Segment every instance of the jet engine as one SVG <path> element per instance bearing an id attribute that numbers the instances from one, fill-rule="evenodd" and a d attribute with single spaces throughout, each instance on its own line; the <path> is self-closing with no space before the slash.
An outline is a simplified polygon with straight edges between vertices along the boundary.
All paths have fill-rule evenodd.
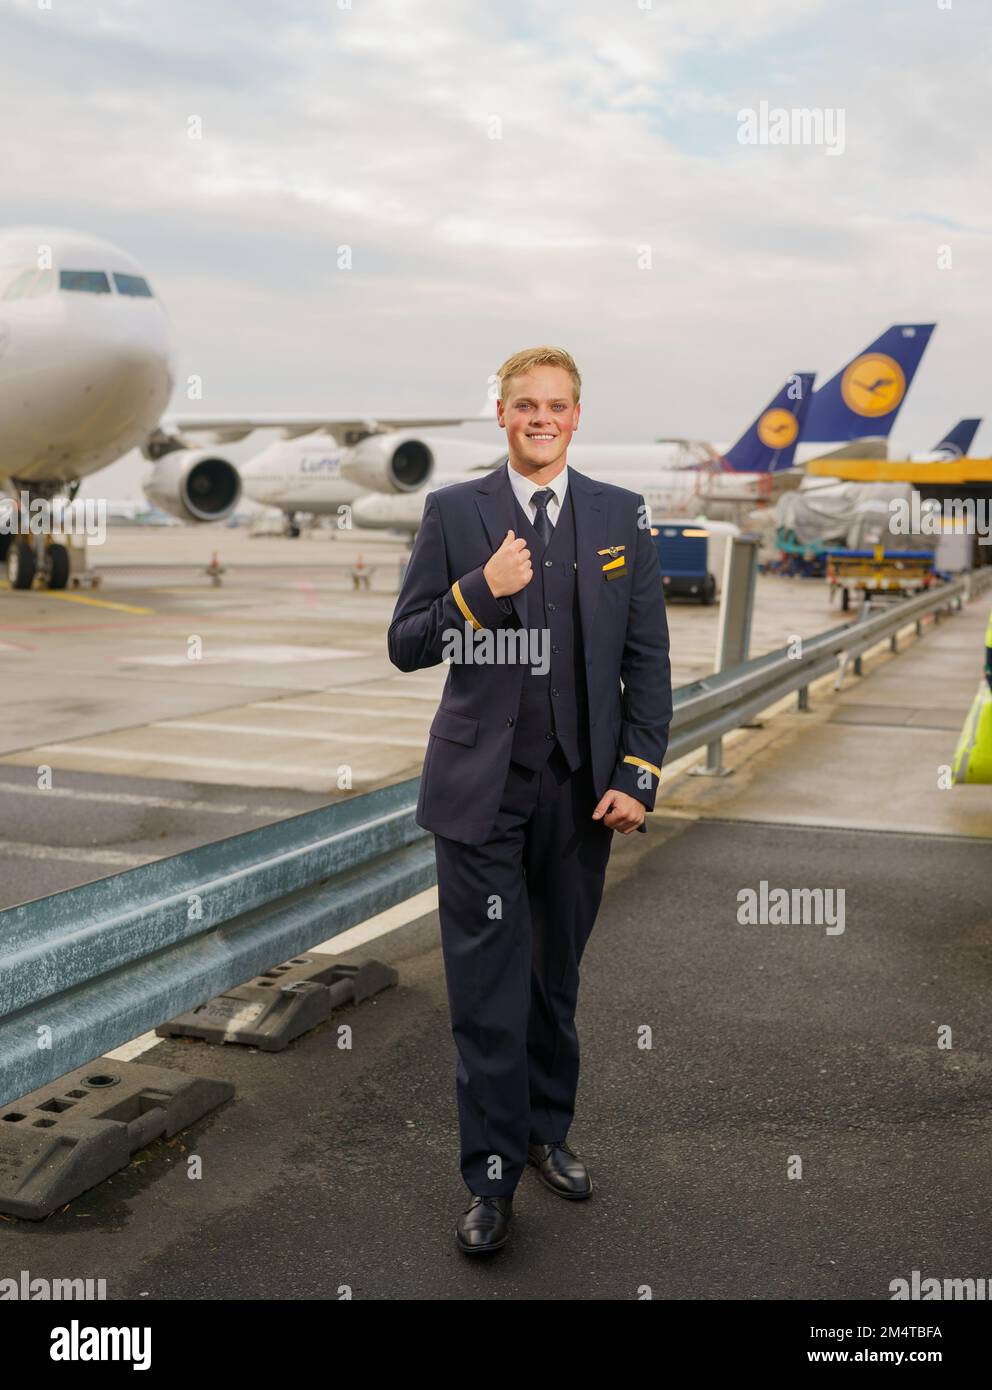
<path id="1" fill-rule="evenodd" d="M 371 435 L 352 448 L 342 459 L 341 474 L 349 480 L 369 490 L 387 493 L 407 493 L 420 491 L 432 476 L 435 462 L 433 450 L 422 440 L 413 436 L 393 432 Z"/>
<path id="2" fill-rule="evenodd" d="M 223 521 L 233 513 L 241 497 L 241 479 L 234 464 L 209 450 L 178 449 L 165 454 L 158 461 L 144 484 L 145 495 L 152 504 L 185 522 L 204 523 Z"/>

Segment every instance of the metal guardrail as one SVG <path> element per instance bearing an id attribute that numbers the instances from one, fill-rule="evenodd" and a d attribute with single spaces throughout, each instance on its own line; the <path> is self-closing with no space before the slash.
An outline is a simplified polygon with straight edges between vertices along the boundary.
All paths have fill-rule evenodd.
<path id="1" fill-rule="evenodd" d="M 7 910 L 0 914 L 0 1105 L 29 1092 L 177 1015 L 434 884 L 433 838 L 414 823 L 418 778 L 282 821 Z"/>
<path id="2" fill-rule="evenodd" d="M 919 634 L 924 616 L 960 605 L 992 584 L 992 566 L 953 583 L 945 584 L 913 599 L 899 599 L 891 608 L 802 640 L 800 655 L 793 655 L 787 646 L 677 689 L 666 760 L 671 761 L 704 746 L 714 746 L 721 736 L 798 690 L 800 708 L 807 708 L 809 685 L 831 672 L 840 657 L 854 658 L 855 674 L 860 674 L 860 656 L 887 637 L 892 645 L 901 630 L 914 623 Z"/>
<path id="3" fill-rule="evenodd" d="M 34 1090 L 173 1017 L 434 884 L 433 837 L 414 822 L 420 778 L 413 779 L 0 912 L 0 1106 Z M 804 641 L 798 658 L 784 648 L 674 691 L 669 760 L 708 745 L 796 690 L 802 705 L 810 683 L 831 671 L 840 656 L 860 653 L 929 614 L 960 603 L 992 583 L 992 568 L 862 621 L 849 623 Z"/>

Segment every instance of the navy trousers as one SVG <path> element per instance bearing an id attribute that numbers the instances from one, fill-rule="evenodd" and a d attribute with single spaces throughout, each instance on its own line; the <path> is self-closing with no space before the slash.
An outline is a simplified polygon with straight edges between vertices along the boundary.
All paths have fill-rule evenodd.
<path id="1" fill-rule="evenodd" d="M 580 961 L 599 908 L 614 831 L 591 818 L 596 802 L 589 761 L 572 774 L 557 743 L 546 766 L 538 772 L 511 762 L 494 829 L 487 843 L 473 846 L 435 835 L 440 921 L 452 1033 L 457 1047 L 456 1088 L 461 1144 L 461 1173 L 471 1192 L 487 1195 L 512 1195 L 526 1163 L 527 1143 L 564 1141 L 573 1117 L 579 1072 L 579 1046 L 575 1023 Z"/>

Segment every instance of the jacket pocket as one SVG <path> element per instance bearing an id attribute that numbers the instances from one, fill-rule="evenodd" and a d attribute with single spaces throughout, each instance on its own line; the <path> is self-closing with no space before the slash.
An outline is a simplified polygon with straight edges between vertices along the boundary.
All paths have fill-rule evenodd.
<path id="1" fill-rule="evenodd" d="M 479 723 L 478 719 L 456 713 L 442 706 L 438 708 L 430 727 L 430 734 L 445 739 L 468 746 L 473 746 L 476 742 Z"/>

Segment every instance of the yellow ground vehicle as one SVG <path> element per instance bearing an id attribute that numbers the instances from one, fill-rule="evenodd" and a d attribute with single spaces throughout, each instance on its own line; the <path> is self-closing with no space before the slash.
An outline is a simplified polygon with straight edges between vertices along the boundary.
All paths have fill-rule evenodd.
<path id="1" fill-rule="evenodd" d="M 890 592 L 917 593 L 927 589 L 939 580 L 934 568 L 935 552 L 919 550 L 898 551 L 886 550 L 881 543 L 869 550 L 826 549 L 826 575 L 830 588 L 831 603 L 837 591 L 841 596 L 841 607 L 845 611 L 849 610 L 851 593 Z"/>

